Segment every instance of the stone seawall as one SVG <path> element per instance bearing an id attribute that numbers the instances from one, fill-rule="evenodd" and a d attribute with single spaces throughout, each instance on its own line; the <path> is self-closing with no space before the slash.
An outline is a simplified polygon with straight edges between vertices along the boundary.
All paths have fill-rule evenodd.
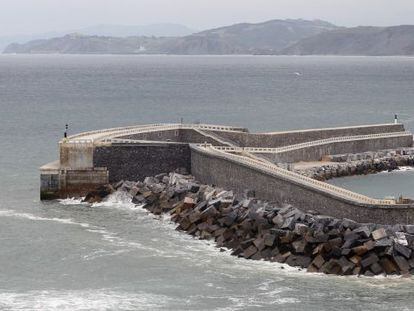
<path id="1" fill-rule="evenodd" d="M 286 203 L 290 203 L 303 210 L 313 210 L 325 215 L 329 215 L 338 218 L 349 218 L 358 222 L 372 222 L 384 224 L 410 224 L 414 223 L 414 208 L 406 205 L 400 205 L 393 207 L 380 207 L 363 204 L 359 204 L 355 202 L 349 202 L 345 199 L 326 193 L 317 190 L 273 175 L 265 171 L 261 171 L 249 167 L 243 164 L 224 158 L 204 153 L 196 149 L 191 148 L 191 173 L 202 183 L 217 185 L 224 188 L 231 189 L 238 193 L 242 193 L 247 189 L 254 191 L 256 197 L 280 204 Z"/>
<path id="2" fill-rule="evenodd" d="M 242 147 L 261 147 L 274 148 L 291 145 L 335 137 L 363 135 L 397 132 L 402 132 L 405 130 L 403 124 L 384 124 L 382 125 L 374 125 L 337 128 L 318 129 L 268 133 L 252 133 L 230 132 L 223 132 L 211 131 L 218 135 L 233 141 Z"/>
<path id="3" fill-rule="evenodd" d="M 177 169 L 182 168 L 189 172 L 191 168 L 190 163 L 191 154 L 188 144 L 172 143 L 149 143 L 147 144 L 113 144 L 109 146 L 96 147 L 94 151 L 94 165 L 97 167 L 106 167 L 109 173 L 109 181 L 114 182 L 127 179 L 142 180 L 147 176 L 151 176 L 168 171 L 173 171 Z"/>

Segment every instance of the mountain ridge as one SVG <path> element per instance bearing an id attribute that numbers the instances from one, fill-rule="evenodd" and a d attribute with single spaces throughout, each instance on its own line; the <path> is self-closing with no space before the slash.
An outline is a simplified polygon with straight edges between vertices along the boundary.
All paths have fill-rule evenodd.
<path id="1" fill-rule="evenodd" d="M 10 44 L 3 53 L 50 53 L 73 54 L 158 54 L 191 55 L 259 54 L 268 55 L 373 55 L 377 56 L 386 55 L 414 55 L 414 25 L 391 26 L 387 27 L 364 26 L 348 28 L 344 27 L 339 27 L 328 22 L 318 20 L 288 19 L 286 20 L 274 20 L 258 23 L 240 23 L 228 26 L 219 27 L 184 36 L 167 37 L 139 36 L 118 37 L 112 36 L 90 36 L 79 34 L 71 34 L 56 38 L 31 41 L 24 44 Z"/>
<path id="2" fill-rule="evenodd" d="M 128 25 L 106 24 L 100 24 L 82 28 L 63 31 L 58 31 L 33 34 L 26 34 L 6 35 L 0 36 L 0 52 L 10 44 L 15 43 L 23 44 L 32 41 L 43 39 L 51 39 L 59 37 L 63 37 L 68 34 L 75 33 L 81 33 L 85 35 L 96 36 L 103 36 L 126 37 L 135 35 L 136 36 L 154 36 L 158 37 L 175 36 L 187 36 L 198 31 L 184 25 L 171 23 L 157 23 L 159 24 L 139 25 Z"/>
<path id="3" fill-rule="evenodd" d="M 102 36 L 76 36 L 72 34 L 50 39 L 30 41 L 24 44 L 14 43 L 5 48 L 5 53 L 67 53 L 94 54 L 98 53 L 127 54 L 190 54 L 274 54 L 301 39 L 318 34 L 322 32 L 337 29 L 335 25 L 319 20 L 309 21 L 301 19 L 295 20 L 289 19 L 287 20 L 274 20 L 258 23 L 242 23 L 206 30 L 185 36 L 167 37 L 130 36 L 125 38 Z M 117 47 L 114 42 L 118 43 Z"/>

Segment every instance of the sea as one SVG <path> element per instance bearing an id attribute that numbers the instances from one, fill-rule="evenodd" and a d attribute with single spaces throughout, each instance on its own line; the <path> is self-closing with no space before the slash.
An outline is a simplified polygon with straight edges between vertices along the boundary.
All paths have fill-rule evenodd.
<path id="1" fill-rule="evenodd" d="M 312 274 L 282 264 L 247 260 L 231 256 L 228 251 L 221 252 L 212 242 L 197 240 L 177 230 L 167 217 L 154 217 L 119 194 L 113 195 L 108 202 L 92 205 L 83 204 L 78 199 L 44 202 L 39 201 L 39 166 L 57 159 L 57 145 L 67 123 L 71 134 L 89 130 L 138 124 L 165 122 L 196 122 L 244 126 L 255 132 L 394 122 L 395 113 L 408 130 L 414 131 L 414 58 L 394 57 L 201 56 L 38 55 L 0 55 L 0 310 L 316 310 L 414 310 L 414 279 L 394 277 L 343 277 Z M 403 171 L 339 179 L 331 182 L 376 197 L 395 195 L 414 196 L 414 171 Z"/>

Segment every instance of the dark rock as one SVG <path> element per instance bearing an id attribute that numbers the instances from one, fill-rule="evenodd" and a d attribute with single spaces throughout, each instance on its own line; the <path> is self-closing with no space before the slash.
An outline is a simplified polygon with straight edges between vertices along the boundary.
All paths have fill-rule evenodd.
<path id="1" fill-rule="evenodd" d="M 412 250 L 398 243 L 395 243 L 394 246 L 394 250 L 405 257 L 405 258 L 409 259 L 411 256 Z"/>
<path id="2" fill-rule="evenodd" d="M 296 223 L 295 225 L 294 232 L 298 235 L 303 236 L 309 231 L 309 227 L 307 225 L 299 223 Z"/>
<path id="3" fill-rule="evenodd" d="M 348 260 L 346 257 L 342 256 L 338 261 L 339 265 L 341 266 L 342 274 L 347 275 L 352 274 L 354 267 L 355 269 L 355 264 Z"/>
<path id="4" fill-rule="evenodd" d="M 374 263 L 377 263 L 379 260 L 378 256 L 374 253 L 370 253 L 370 254 L 364 257 L 361 261 L 361 265 L 363 268 L 367 268 L 368 267 Z"/>
<path id="5" fill-rule="evenodd" d="M 260 252 L 261 257 L 266 259 L 270 259 L 273 255 L 272 252 L 274 251 L 270 248 L 266 248 Z"/>
<path id="6" fill-rule="evenodd" d="M 344 235 L 344 240 L 347 241 L 354 241 L 359 239 L 360 238 L 359 233 L 358 233 L 354 231 L 349 231 L 351 232 L 346 232 Z"/>
<path id="7" fill-rule="evenodd" d="M 408 273 L 409 269 L 410 271 L 410 266 L 408 262 L 404 257 L 400 256 L 394 256 L 394 260 L 398 267 L 402 273 Z"/>
<path id="8" fill-rule="evenodd" d="M 323 265 L 320 270 L 325 273 L 328 274 L 341 274 L 342 272 L 342 268 L 339 263 L 338 260 L 334 259 L 331 259 Z"/>
<path id="9" fill-rule="evenodd" d="M 393 245 L 394 243 L 392 239 L 388 238 L 383 238 L 383 239 L 375 241 L 375 247 L 389 247 Z"/>
<path id="10" fill-rule="evenodd" d="M 371 233 L 370 229 L 366 226 L 361 226 L 361 227 L 354 229 L 353 232 L 358 233 L 361 237 L 365 238 L 369 238 L 371 234 Z"/>
<path id="11" fill-rule="evenodd" d="M 276 236 L 277 235 L 269 233 L 264 235 L 264 244 L 267 246 L 273 246 L 274 242 L 275 242 Z"/>
<path id="12" fill-rule="evenodd" d="M 316 256 L 312 262 L 313 265 L 319 269 L 320 269 L 325 262 L 325 260 L 321 255 L 317 255 L 319 256 Z"/>
<path id="13" fill-rule="evenodd" d="M 254 246 L 253 245 L 249 246 L 247 249 L 246 248 L 242 254 L 243 257 L 248 258 L 252 257 L 253 255 L 257 253 L 258 249 Z"/>
<path id="14" fill-rule="evenodd" d="M 313 265 L 312 264 L 308 266 L 307 271 L 309 273 L 315 273 L 319 272 L 319 269 Z"/>
<path id="15" fill-rule="evenodd" d="M 405 232 L 409 233 L 410 234 L 414 235 L 414 225 L 406 225 L 405 228 Z"/>
<path id="16" fill-rule="evenodd" d="M 375 274 L 369 270 L 367 270 L 364 274 L 364 276 L 370 277 L 375 276 Z"/>
<path id="17" fill-rule="evenodd" d="M 96 203 L 103 202 L 101 201 L 116 190 L 110 185 L 104 185 L 99 187 L 98 186 L 97 190 L 89 192 L 85 197 L 82 202 L 92 203 Z"/>
<path id="18" fill-rule="evenodd" d="M 284 224 L 285 220 L 281 214 L 278 214 L 277 216 L 272 219 L 272 221 L 276 226 L 280 227 Z"/>
<path id="19" fill-rule="evenodd" d="M 361 256 L 368 252 L 368 248 L 364 245 L 359 245 L 361 246 L 357 246 L 353 248 L 352 247 L 352 251 L 359 256 Z"/>
<path id="20" fill-rule="evenodd" d="M 305 252 L 305 249 L 307 245 L 307 242 L 303 239 L 299 240 L 298 240 L 292 243 L 292 246 L 295 252 L 301 254 Z"/>
<path id="21" fill-rule="evenodd" d="M 384 257 L 380 259 L 380 264 L 384 271 L 388 274 L 392 274 L 396 272 L 397 272 L 397 268 L 395 264 L 390 260 L 387 258 Z"/>
<path id="22" fill-rule="evenodd" d="M 327 242 L 331 245 L 331 247 L 337 246 L 338 247 L 342 247 L 340 246 L 344 243 L 343 242 L 341 237 L 336 237 L 338 238 L 331 239 Z"/>
<path id="23" fill-rule="evenodd" d="M 308 267 L 311 262 L 311 258 L 310 258 L 306 256 L 295 255 L 291 255 L 286 259 L 285 263 L 289 264 L 291 266 L 298 266 L 304 268 Z"/>
<path id="24" fill-rule="evenodd" d="M 262 238 L 258 238 L 254 240 L 253 243 L 256 247 L 258 250 L 259 251 L 263 250 L 265 247 L 264 239 Z"/>
<path id="25" fill-rule="evenodd" d="M 383 270 L 380 264 L 376 263 L 375 263 L 370 266 L 370 270 L 376 275 L 380 274 L 384 271 Z"/>

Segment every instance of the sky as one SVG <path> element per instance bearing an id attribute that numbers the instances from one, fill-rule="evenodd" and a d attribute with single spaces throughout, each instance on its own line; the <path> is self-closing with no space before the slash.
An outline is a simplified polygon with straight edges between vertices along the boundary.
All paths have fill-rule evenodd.
<path id="1" fill-rule="evenodd" d="M 158 23 L 174 23 L 183 24 L 191 28 L 200 30 L 242 22 L 258 22 L 273 19 L 300 18 L 307 19 L 322 19 L 341 26 L 376 25 L 383 26 L 405 24 L 414 24 L 414 0 L 0 0 L 0 35 L 29 34 L 77 29 L 99 24 L 143 25 Z"/>

